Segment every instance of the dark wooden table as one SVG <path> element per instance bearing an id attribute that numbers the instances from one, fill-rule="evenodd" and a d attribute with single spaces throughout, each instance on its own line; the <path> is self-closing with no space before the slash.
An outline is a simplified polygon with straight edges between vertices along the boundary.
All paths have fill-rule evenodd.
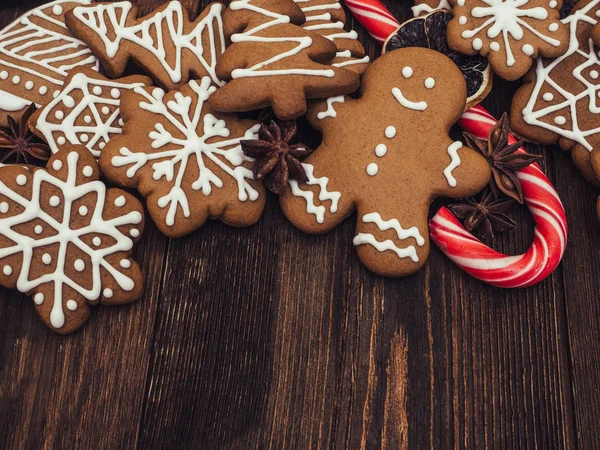
<path id="1" fill-rule="evenodd" d="M 465 275 L 434 247 L 425 269 L 405 279 L 383 279 L 362 268 L 351 243 L 354 232 L 354 217 L 326 236 L 306 236 L 287 223 L 272 196 L 262 219 L 254 228 L 237 230 L 216 222 L 181 240 L 166 240 L 151 223 L 134 256 L 145 268 L 146 291 L 142 300 L 131 307 L 97 308 L 82 331 L 66 337 L 51 332 L 38 320 L 29 297 L 0 289 L 0 448 L 21 449 L 313 449 L 534 448 L 600 448 L 600 227 L 594 210 L 598 192 L 583 180 L 567 155 L 554 149 L 530 148 L 544 154 L 543 166 L 565 202 L 571 233 L 564 262 L 550 278 L 535 287 L 514 291 L 495 289 Z M 494 248 L 507 253 L 522 252 L 533 239 L 532 221 L 525 207 L 514 212 L 520 230 L 493 241 Z M 496 116 L 508 109 L 517 83 L 498 83 L 485 104 Z M 34 3 L 1 7 L 0 20 L 3 26 Z M 409 2 L 386 1 L 400 20 L 410 17 Z M 378 54 L 377 45 L 356 25 L 372 57 Z M 139 1 L 147 12 L 161 0 Z"/>

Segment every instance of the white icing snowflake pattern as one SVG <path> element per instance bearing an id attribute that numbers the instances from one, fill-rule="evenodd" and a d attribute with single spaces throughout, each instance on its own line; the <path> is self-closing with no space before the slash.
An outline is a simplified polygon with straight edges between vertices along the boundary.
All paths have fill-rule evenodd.
<path id="1" fill-rule="evenodd" d="M 570 44 L 567 53 L 549 62 L 540 58 L 537 61 L 535 85 L 529 100 L 522 113 L 525 122 L 554 132 L 583 146 L 590 152 L 595 146 L 590 140 L 595 139 L 598 145 L 597 135 L 600 131 L 600 126 L 594 126 L 589 129 L 582 129 L 583 122 L 600 114 L 600 80 L 598 75 L 600 71 L 599 48 L 595 46 L 591 38 L 578 40 L 578 26 L 593 26 L 599 22 L 593 16 L 592 11 L 600 6 L 600 0 L 594 0 L 562 21 L 570 28 Z M 562 75 L 566 72 L 562 64 L 567 58 L 581 61 L 571 72 L 572 76 L 561 82 L 556 80 L 552 75 Z M 548 104 L 557 96 L 563 100 L 556 103 Z M 582 112 L 578 105 L 584 105 L 583 110 L 587 109 L 588 114 Z M 592 123 L 598 124 L 596 119 Z"/>
<path id="2" fill-rule="evenodd" d="M 77 310 L 77 302 L 65 297 L 65 287 L 71 288 L 90 302 L 94 302 L 102 296 L 108 299 L 115 294 L 109 289 L 102 290 L 102 282 L 109 274 L 123 291 L 130 292 L 135 288 L 134 280 L 123 273 L 123 268 L 130 268 L 133 264 L 126 256 L 133 246 L 133 240 L 122 232 L 128 229 L 131 236 L 139 236 L 143 216 L 141 212 L 128 208 L 125 214 L 107 220 L 103 217 L 107 199 L 107 190 L 105 184 L 97 180 L 98 169 L 80 161 L 81 157 L 76 151 L 66 153 L 67 175 L 62 179 L 43 169 L 21 173 L 16 178 L 17 185 L 24 186 L 31 184 L 30 198 L 24 197 L 0 180 L 0 234 L 12 241 L 13 245 L 0 249 L 0 262 L 4 275 L 9 276 L 17 269 L 2 260 L 16 255 L 23 258 L 16 286 L 19 291 L 26 293 L 36 291 L 34 302 L 41 306 L 46 300 L 42 291 L 48 292 L 48 285 L 53 284 L 53 304 L 49 319 L 52 326 L 58 330 L 65 325 L 64 305 L 71 311 Z M 39 277 L 31 279 L 30 270 L 35 263 L 34 257 L 52 246 L 57 247 L 56 251 L 48 251 L 41 256 L 42 263 L 51 269 Z M 68 275 L 73 270 L 88 274 L 85 278 L 91 279 L 91 286 L 84 286 Z M 72 203 L 85 199 L 96 198 L 93 207 L 81 206 L 76 210 Z M 57 156 L 51 163 L 52 171 L 57 172 L 63 168 L 63 160 Z M 44 193 L 52 187 L 60 191 L 60 195 L 53 195 L 43 204 Z M 107 258 L 123 253 L 119 268 L 110 263 Z M 71 251 L 86 255 L 86 260 L 70 258 Z M 91 181 L 78 184 L 77 178 L 83 176 Z M 13 216 L 15 208 L 20 212 Z M 69 261 L 74 267 L 66 267 Z M 86 219 L 82 225 L 82 218 Z"/>
<path id="3" fill-rule="evenodd" d="M 247 130 L 243 136 L 230 138 L 230 132 L 225 121 L 203 110 L 205 103 L 216 88 L 209 77 L 204 77 L 199 84 L 193 80 L 188 84 L 198 101 L 192 110 L 192 97 L 176 92 L 172 101 L 164 101 L 165 92 L 157 87 L 151 91 L 138 87 L 133 91 L 145 98 L 139 105 L 141 109 L 160 116 L 154 128 L 149 134 L 153 148 L 137 152 L 125 147 L 119 149 L 119 156 L 112 156 L 111 163 L 115 168 L 129 166 L 126 171 L 126 176 L 132 179 L 142 167 L 151 164 L 153 179 L 157 181 L 164 178 L 172 184 L 170 192 L 158 199 L 159 208 L 167 208 L 166 223 L 169 227 L 175 224 L 175 217 L 179 209 L 187 219 L 191 216 L 189 201 L 183 185 L 186 172 L 190 164 L 196 164 L 199 176 L 191 185 L 192 191 L 201 191 L 206 197 L 211 194 L 213 187 L 222 188 L 224 184 L 223 179 L 209 168 L 205 162 L 210 161 L 226 175 L 235 180 L 238 188 L 238 199 L 243 202 L 248 200 L 256 202 L 260 193 L 247 181 L 254 179 L 251 170 L 241 164 L 253 160 L 245 156 L 241 149 L 240 139 L 257 139 L 258 124 Z M 160 120 L 166 120 L 175 128 L 177 136 L 167 130 Z"/>

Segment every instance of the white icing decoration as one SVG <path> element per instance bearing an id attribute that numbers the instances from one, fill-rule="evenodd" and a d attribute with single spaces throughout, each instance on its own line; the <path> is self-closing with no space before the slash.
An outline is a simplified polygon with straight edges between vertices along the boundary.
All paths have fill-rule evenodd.
<path id="1" fill-rule="evenodd" d="M 118 197 L 117 197 L 114 202 L 115 206 L 120 207 L 121 207 L 125 206 L 126 202 L 126 200 L 124 196 L 122 195 Z"/>
<path id="2" fill-rule="evenodd" d="M 87 177 L 91 177 L 92 176 L 94 172 L 92 167 L 88 165 L 86 165 L 82 170 L 82 174 Z"/>
<path id="3" fill-rule="evenodd" d="M 52 168 L 56 171 L 60 170 L 63 166 L 63 164 L 61 160 L 57 159 L 55 159 L 52 164 Z"/>
<path id="4" fill-rule="evenodd" d="M 34 229 L 34 232 L 39 235 L 40 234 L 43 232 L 43 227 L 40 225 L 36 225 Z"/>
<path id="5" fill-rule="evenodd" d="M 154 56 L 156 63 L 161 65 L 173 84 L 182 82 L 187 74 L 182 73 L 186 65 L 183 61 L 193 61 L 197 71 L 201 66 L 217 86 L 222 84 L 215 72 L 217 58 L 225 51 L 225 40 L 221 15 L 223 7 L 222 3 L 213 3 L 206 17 L 197 23 L 189 33 L 184 34 L 184 29 L 189 29 L 183 21 L 183 5 L 178 1 L 171 1 L 164 10 L 155 12 L 148 16 L 146 20 L 127 26 L 130 21 L 134 21 L 136 17 L 129 17 L 132 9 L 132 4 L 128 0 L 109 4 L 96 4 L 90 7 L 78 7 L 73 10 L 74 16 L 100 38 L 105 47 L 105 52 L 108 58 L 116 58 L 122 42 L 129 42 L 142 48 Z M 203 47 L 202 41 L 204 31 L 209 33 L 211 44 L 209 50 Z M 170 31 L 168 37 L 161 34 L 155 40 L 156 32 L 164 27 Z M 107 18 L 112 29 L 110 35 L 106 33 L 107 28 L 106 20 Z M 167 51 L 170 57 L 174 58 L 174 62 L 171 66 L 166 57 Z M 218 49 L 214 43 L 218 40 L 220 44 Z"/>
<path id="6" fill-rule="evenodd" d="M 9 276 L 13 273 L 12 267 L 8 266 L 10 265 L 6 265 L 3 267 L 3 271 L 4 275 Z"/>
<path id="7" fill-rule="evenodd" d="M 424 84 L 427 89 L 431 89 L 435 87 L 435 79 L 431 77 L 429 77 L 425 80 Z"/>
<path id="8" fill-rule="evenodd" d="M 78 211 L 81 216 L 86 216 L 88 212 L 88 208 L 85 205 L 81 205 Z"/>
<path id="9" fill-rule="evenodd" d="M 500 44 L 497 42 L 491 42 L 490 45 L 490 49 L 493 51 L 499 51 L 500 49 Z"/>
<path id="10" fill-rule="evenodd" d="M 68 286 L 89 301 L 95 301 L 100 297 L 101 287 L 101 270 L 110 275 L 123 290 L 130 291 L 134 288 L 134 281 L 120 272 L 107 261 L 106 257 L 131 250 L 133 242 L 119 231 L 119 227 L 141 223 L 143 218 L 136 210 L 109 220 L 102 218 L 107 187 L 99 180 L 76 186 L 79 155 L 73 151 L 66 156 L 68 172 L 65 181 L 56 178 L 44 170 L 36 170 L 32 176 L 31 200 L 19 195 L 0 181 L 0 194 L 22 207 L 22 212 L 17 215 L 0 219 L 0 233 L 15 244 L 0 249 L 0 259 L 19 254 L 23 256 L 16 288 L 22 292 L 31 292 L 43 285 L 52 284 L 54 288 L 54 301 L 49 320 L 54 328 L 63 328 L 65 321 L 63 306 L 63 297 L 64 287 Z M 68 249 L 70 245 L 89 255 L 91 287 L 83 287 L 65 274 Z M 32 258 L 36 249 L 45 247 L 57 244 L 55 267 L 53 272 L 44 274 L 35 279 L 30 279 L 31 273 Z M 71 206 L 73 202 L 84 197 L 97 199 L 87 225 L 76 229 L 71 228 Z M 41 195 L 49 186 L 53 186 L 61 191 L 65 201 L 64 212 L 57 221 L 54 215 L 49 215 L 40 203 Z M 40 239 L 27 239 L 17 231 L 20 225 L 29 223 L 33 220 L 41 220 L 57 233 Z M 94 234 L 110 236 L 112 245 L 104 249 L 95 250 L 89 247 L 82 238 Z M 42 262 L 48 265 L 52 264 L 52 257 L 45 252 L 42 257 Z M 43 297 L 37 295 L 33 298 L 39 306 L 43 301 Z"/>
<path id="11" fill-rule="evenodd" d="M 108 288 L 105 288 L 103 292 L 103 296 L 106 298 L 112 298 L 114 294 L 112 290 Z"/>
<path id="12" fill-rule="evenodd" d="M 392 90 L 393 95 L 399 103 L 402 106 L 409 109 L 417 111 L 422 111 L 426 110 L 428 106 L 427 102 L 423 101 L 416 102 L 409 100 L 405 97 L 400 89 L 395 86 Z"/>
<path id="13" fill-rule="evenodd" d="M 55 207 L 57 207 L 60 203 L 60 199 L 58 196 L 54 195 L 55 196 L 50 197 L 49 202 L 50 206 Z"/>
<path id="14" fill-rule="evenodd" d="M 76 302 L 73 300 L 68 300 L 66 304 L 67 309 L 71 311 L 76 311 L 78 307 L 77 302 Z"/>
<path id="15" fill-rule="evenodd" d="M 557 23 L 553 23 L 548 26 L 549 31 L 554 32 L 558 31 L 559 27 L 559 24 Z"/>
<path id="16" fill-rule="evenodd" d="M 327 186 L 329 182 L 329 178 L 325 177 L 316 178 L 314 175 L 314 166 L 307 163 L 302 163 L 308 180 L 305 184 L 310 186 L 319 185 L 319 195 L 318 197 L 321 202 L 330 201 L 331 203 L 329 210 L 330 213 L 335 214 L 338 209 L 338 204 L 341 197 L 341 193 L 336 191 L 328 191 Z M 326 210 L 324 206 L 315 204 L 313 191 L 300 189 L 297 181 L 293 180 L 288 181 L 291 188 L 291 192 L 295 196 L 304 198 L 307 205 L 307 213 L 315 215 L 317 223 L 322 224 L 324 221 Z"/>
<path id="17" fill-rule="evenodd" d="M 36 305 L 40 305 L 43 304 L 44 300 L 44 295 L 41 293 L 36 293 L 33 298 Z"/>
<path id="18" fill-rule="evenodd" d="M 337 113 L 334 108 L 333 103 L 345 103 L 345 96 L 337 96 L 335 97 L 331 97 L 327 99 L 327 107 L 326 111 L 320 112 L 316 115 L 319 120 L 322 120 L 329 117 L 333 117 L 333 118 L 337 117 Z"/>
<path id="19" fill-rule="evenodd" d="M 257 13 L 263 15 L 267 21 L 260 24 L 242 33 L 237 33 L 231 36 L 230 40 L 233 44 L 237 43 L 248 42 L 267 43 L 272 42 L 297 44 L 292 48 L 247 68 L 238 68 L 232 71 L 231 76 L 234 79 L 249 77 L 293 75 L 316 76 L 331 78 L 335 76 L 334 70 L 326 69 L 314 69 L 293 68 L 276 70 L 264 69 L 269 65 L 294 56 L 313 45 L 311 36 L 289 36 L 269 37 L 257 35 L 264 31 L 272 27 L 290 23 L 290 17 L 284 14 L 280 14 L 260 7 L 252 3 L 254 0 L 236 0 L 231 2 L 229 6 L 230 10 L 235 11 L 245 10 Z"/>
<path id="20" fill-rule="evenodd" d="M 411 67 L 407 66 L 405 66 L 402 70 L 402 74 L 404 78 L 410 78 L 413 74 L 413 70 Z"/>
<path id="21" fill-rule="evenodd" d="M 443 173 L 447 180 L 449 187 L 456 187 L 457 182 L 453 175 L 452 176 L 452 171 L 458 167 L 461 163 L 461 160 L 458 154 L 458 150 L 462 148 L 463 146 L 462 142 L 456 141 L 449 146 L 447 150 L 448 153 L 451 158 L 451 163 L 444 169 Z"/>
<path id="22" fill-rule="evenodd" d="M 554 9 L 555 8 L 556 8 L 558 4 L 556 0 L 551 0 L 549 3 L 549 7 Z"/>
<path id="23" fill-rule="evenodd" d="M 137 238 L 140 234 L 139 230 L 135 229 L 131 229 L 130 231 L 130 235 L 134 238 Z"/>
<path id="24" fill-rule="evenodd" d="M 26 184 L 27 182 L 27 178 L 25 175 L 21 174 L 17 176 L 16 181 L 18 185 L 22 186 Z"/>
<path id="25" fill-rule="evenodd" d="M 92 241 L 93 245 L 98 246 L 100 246 L 102 242 L 100 237 L 96 237 L 98 236 L 94 237 Z"/>
<path id="26" fill-rule="evenodd" d="M 55 99 L 41 109 L 35 127 L 41 132 L 53 153 L 58 152 L 60 146 L 68 142 L 75 145 L 84 143 L 94 156 L 99 157 L 102 149 L 98 145 L 100 141 L 108 140 L 113 136 L 122 133 L 122 126 L 117 122 L 120 118 L 119 99 L 98 97 L 103 93 L 102 88 L 117 90 L 129 90 L 144 85 L 140 83 L 123 83 L 118 80 L 111 80 L 92 78 L 83 73 L 76 73 Z M 65 115 L 62 110 L 55 110 L 75 93 L 82 99 Z M 78 124 L 79 119 L 86 111 L 91 113 L 93 120 L 88 114 L 83 117 L 85 125 Z M 48 120 L 51 112 L 55 111 L 54 115 L 60 122 L 58 123 Z M 101 108 L 103 115 L 109 117 L 104 117 L 98 112 Z M 113 109 L 112 113 L 107 105 L 110 105 Z M 62 138 L 59 143 L 58 138 Z"/>
<path id="27" fill-rule="evenodd" d="M 392 139 L 396 136 L 397 132 L 396 128 L 393 126 L 388 126 L 385 130 L 385 137 L 389 139 Z"/>
<path id="28" fill-rule="evenodd" d="M 387 152 L 387 146 L 384 144 L 380 144 L 376 146 L 375 152 L 376 156 L 381 157 L 385 156 L 385 155 Z"/>
<path id="29" fill-rule="evenodd" d="M 76 271 L 81 272 L 84 270 L 85 270 L 85 264 L 83 260 L 79 259 L 76 259 L 74 263 L 74 267 Z"/>
<path id="30" fill-rule="evenodd" d="M 122 259 L 120 262 L 120 266 L 123 268 L 127 269 L 131 267 L 131 261 L 127 259 Z"/>
<path id="31" fill-rule="evenodd" d="M 366 171 L 369 176 L 374 176 L 378 173 L 379 169 L 378 165 L 375 163 L 370 163 L 367 167 Z"/>
<path id="32" fill-rule="evenodd" d="M 522 47 L 522 49 L 523 53 L 529 56 L 533 55 L 534 51 L 534 47 L 529 44 L 524 44 Z"/>
<path id="33" fill-rule="evenodd" d="M 599 75 L 598 71 L 596 70 L 591 70 L 590 73 L 590 77 L 593 79 L 598 79 Z"/>
<path id="34" fill-rule="evenodd" d="M 113 88 L 110 93 L 112 98 L 117 99 L 120 97 L 120 93 L 119 89 Z"/>
<path id="35" fill-rule="evenodd" d="M 495 39 L 502 34 L 506 55 L 506 65 L 511 68 L 516 62 L 509 40 L 509 36 L 516 41 L 521 41 L 524 36 L 524 28 L 545 42 L 556 47 L 560 46 L 560 41 L 545 35 L 529 24 L 525 19 L 544 20 L 548 18 L 549 14 L 545 8 L 540 6 L 529 8 L 525 7 L 530 0 L 482 0 L 487 6 L 478 6 L 471 9 L 471 16 L 475 18 L 487 18 L 484 23 L 473 29 L 464 30 L 460 35 L 464 38 L 471 39 L 487 28 L 486 36 L 491 39 Z M 480 38 L 476 38 L 472 41 L 472 45 L 475 50 L 482 50 L 482 42 Z M 534 52 L 529 53 L 529 47 L 522 47 L 525 54 L 530 55 Z"/>
<path id="36" fill-rule="evenodd" d="M 554 120 L 555 123 L 559 125 L 564 125 L 566 122 L 566 118 L 563 116 L 557 116 Z"/>
<path id="37" fill-rule="evenodd" d="M 432 7 L 425 3 L 413 6 L 411 9 L 414 17 L 420 16 L 421 14 L 428 13 L 441 9 L 446 10 L 452 10 L 448 0 L 440 0 L 438 5 L 436 7 Z"/>
<path id="38" fill-rule="evenodd" d="M 9 204 L 6 202 L 1 202 L 0 205 L 0 212 L 4 214 L 8 212 L 9 208 Z"/>
<path id="39" fill-rule="evenodd" d="M 600 86 L 590 82 L 584 75 L 589 68 L 600 65 L 596 48 L 591 38 L 583 39 L 580 46 L 578 38 L 578 26 L 590 27 L 597 24 L 597 19 L 586 15 L 600 5 L 600 0 L 594 0 L 561 21 L 570 29 L 569 49 L 565 54 L 549 61 L 538 57 L 536 64 L 536 79 L 534 88 L 527 104 L 523 110 L 524 121 L 528 124 L 546 129 L 575 142 L 592 151 L 595 146 L 587 139 L 600 133 L 600 127 L 595 119 L 600 112 L 597 96 L 600 91 Z M 564 87 L 551 77 L 553 70 L 561 71 L 562 62 L 574 55 L 576 61 L 582 60 L 572 71 L 572 79 L 566 81 Z M 546 100 L 546 84 L 559 93 L 565 99 L 553 105 L 542 105 L 536 109 L 536 105 L 540 98 Z M 569 120 L 561 125 L 552 120 L 552 116 L 559 111 L 569 113 Z M 589 120 L 592 126 L 588 129 L 582 129 L 582 116 Z M 585 115 L 578 109 L 583 103 L 587 106 L 589 114 Z M 563 127 L 567 122 L 571 126 L 567 128 Z"/>
<path id="40" fill-rule="evenodd" d="M 460 16 L 458 20 L 459 20 L 459 24 L 461 25 L 465 25 L 466 24 L 468 20 L 466 16 Z"/>
<path id="41" fill-rule="evenodd" d="M 191 185 L 192 190 L 201 191 L 206 196 L 211 194 L 213 185 L 218 188 L 223 188 L 223 180 L 206 165 L 205 158 L 234 180 L 238 186 L 238 200 L 243 201 L 256 201 L 260 195 L 247 180 L 253 180 L 252 171 L 241 164 L 249 160 L 241 150 L 240 139 L 256 139 L 259 126 L 254 126 L 246 131 L 243 137 L 229 138 L 230 132 L 225 121 L 219 120 L 209 112 L 203 115 L 204 105 L 215 89 L 209 77 L 204 77 L 199 84 L 194 80 L 190 81 L 189 86 L 197 98 L 195 109 L 191 110 L 192 98 L 179 92 L 166 105 L 163 101 L 164 91 L 154 88 L 151 95 L 142 87 L 133 90 L 144 99 L 138 106 L 143 110 L 157 115 L 156 127 L 149 134 L 154 152 L 150 152 L 144 148 L 137 152 L 124 147 L 119 150 L 120 156 L 114 156 L 110 163 L 115 167 L 131 166 L 126 171 L 126 177 L 133 178 L 139 169 L 151 163 L 154 181 L 164 178 L 173 184 L 171 190 L 157 201 L 159 208 L 168 208 L 166 215 L 166 225 L 174 226 L 176 214 L 179 208 L 185 217 L 190 217 L 190 210 L 187 196 L 182 186 L 188 163 L 195 162 L 200 176 Z M 176 136 L 172 135 L 159 121 L 166 120 L 177 130 Z M 224 139 L 207 143 L 215 138 Z"/>
<path id="42" fill-rule="evenodd" d="M 57 0 L 32 9 L 24 14 L 0 31 L 0 69 L 0 78 L 6 81 L 9 77 L 9 71 L 16 71 L 27 76 L 25 87 L 28 92 L 22 92 L 18 95 L 0 90 L 0 110 L 11 112 L 19 111 L 30 105 L 36 98 L 37 93 L 32 90 L 35 85 L 39 86 L 38 91 L 40 95 L 46 94 L 49 88 L 54 89 L 62 85 L 69 70 L 77 66 L 86 66 L 98 69 L 98 62 L 84 43 L 71 35 L 64 23 L 62 4 L 70 9 L 78 4 L 89 4 L 91 0 Z M 11 79 L 12 83 L 18 84 L 22 81 L 20 75 L 13 75 Z M 48 49 L 35 49 L 41 44 L 50 44 Z M 62 14 L 54 14 L 60 10 Z"/>

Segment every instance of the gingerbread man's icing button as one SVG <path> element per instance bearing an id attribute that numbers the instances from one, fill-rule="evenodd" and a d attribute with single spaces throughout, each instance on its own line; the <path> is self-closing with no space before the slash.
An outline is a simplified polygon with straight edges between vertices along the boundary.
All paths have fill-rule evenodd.
<path id="1" fill-rule="evenodd" d="M 560 20 L 559 12 L 563 1 L 530 0 L 452 0 L 454 19 L 448 24 L 448 44 L 453 50 L 470 55 L 479 54 L 487 57 L 494 71 L 501 77 L 508 80 L 516 80 L 526 74 L 537 56 L 556 57 L 565 53 L 568 48 L 568 29 Z"/>
<path id="2" fill-rule="evenodd" d="M 325 101 L 311 105 L 307 118 L 311 125 L 323 133 L 322 145 L 303 162 L 308 179 L 307 183 L 289 182 L 289 190 L 280 202 L 284 214 L 296 226 L 307 233 L 324 233 L 333 229 L 354 211 L 358 213 L 357 231 L 353 241 L 360 259 L 371 270 L 384 276 L 405 276 L 419 269 L 427 260 L 429 249 L 427 216 L 430 203 L 436 196 L 465 197 L 482 190 L 490 178 L 489 164 L 478 153 L 449 138 L 448 131 L 460 116 L 466 101 L 466 89 L 462 73 L 448 58 L 435 51 L 419 48 L 404 48 L 385 54 L 371 65 L 364 75 L 360 99 L 346 97 L 344 101 L 335 103 L 335 114 L 321 114 L 331 106 Z"/>

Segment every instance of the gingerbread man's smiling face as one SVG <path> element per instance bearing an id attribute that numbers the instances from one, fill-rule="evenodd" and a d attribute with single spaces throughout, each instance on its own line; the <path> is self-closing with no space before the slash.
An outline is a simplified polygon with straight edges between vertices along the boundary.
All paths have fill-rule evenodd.
<path id="1" fill-rule="evenodd" d="M 425 263 L 429 249 L 427 214 L 432 199 L 437 196 L 465 197 L 481 190 L 489 180 L 490 170 L 486 161 L 475 152 L 450 139 L 447 132 L 460 115 L 466 103 L 466 86 L 461 72 L 448 58 L 432 50 L 408 48 L 385 54 L 373 64 L 364 76 L 361 99 L 338 97 L 314 105 L 309 112 L 308 118 L 312 125 L 323 132 L 323 144 L 303 163 L 310 181 L 303 185 L 291 180 L 288 194 L 281 202 L 284 213 L 293 224 L 310 234 L 329 231 L 354 211 L 358 212 L 357 233 L 354 240 L 360 258 L 373 272 L 389 276 L 403 276 L 412 273 Z"/>

